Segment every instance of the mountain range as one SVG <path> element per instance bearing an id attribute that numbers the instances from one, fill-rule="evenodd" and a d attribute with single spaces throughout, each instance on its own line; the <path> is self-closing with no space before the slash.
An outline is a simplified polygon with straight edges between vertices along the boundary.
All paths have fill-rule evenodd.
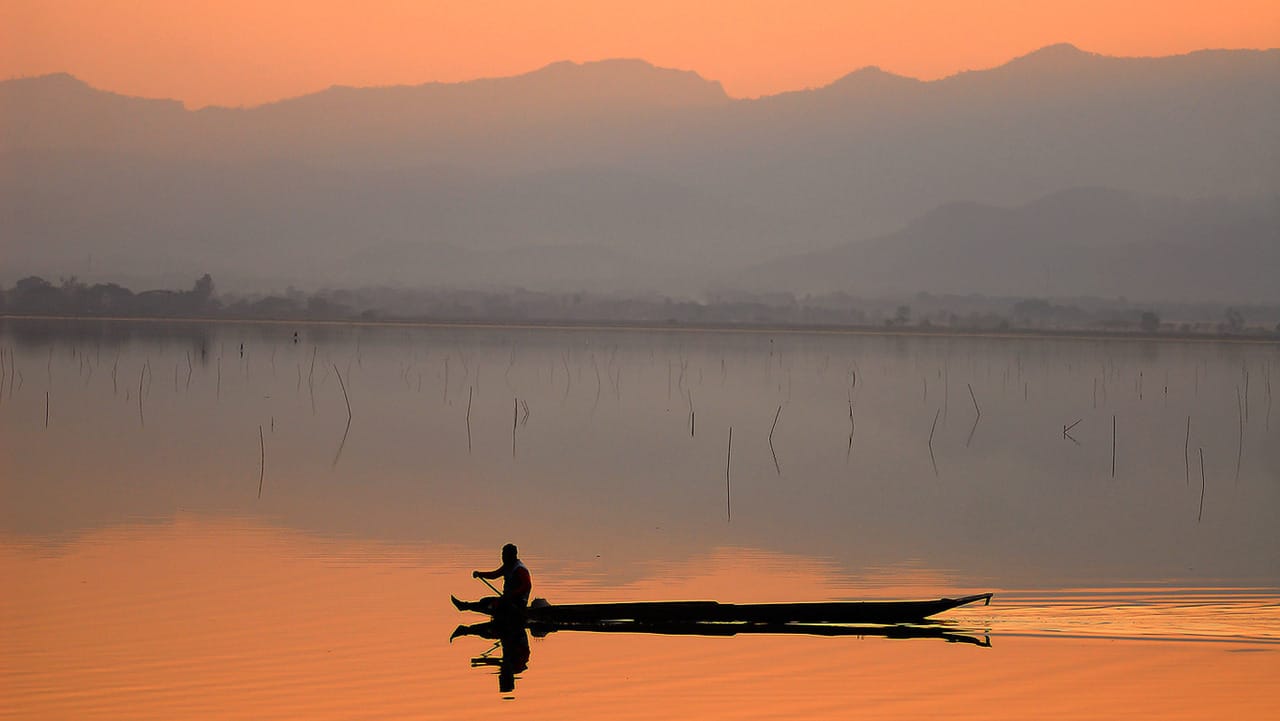
<path id="1" fill-rule="evenodd" d="M 1164 58 L 1109 58 L 1059 44 L 992 68 L 924 82 L 867 67 L 819 88 L 748 100 L 729 98 L 713 80 L 632 60 L 555 64 L 521 76 L 458 83 L 328 90 L 263 106 L 188 110 L 176 101 L 133 98 L 99 90 L 65 74 L 0 81 L 0 282 L 30 273 L 182 284 L 209 271 L 227 288 L 377 284 L 641 291 L 693 294 L 712 287 L 806 291 L 1124 294 L 1137 298 L 1279 300 L 1277 253 L 1280 198 L 1280 51 L 1206 51 Z"/>

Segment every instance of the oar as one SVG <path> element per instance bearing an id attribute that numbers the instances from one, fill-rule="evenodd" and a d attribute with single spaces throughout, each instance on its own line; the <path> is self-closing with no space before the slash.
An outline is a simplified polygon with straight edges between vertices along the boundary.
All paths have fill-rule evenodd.
<path id="1" fill-rule="evenodd" d="M 502 595 L 493 585 L 488 582 L 488 580 L 478 576 L 475 577 L 481 581 L 487 586 L 496 594 L 500 596 Z"/>

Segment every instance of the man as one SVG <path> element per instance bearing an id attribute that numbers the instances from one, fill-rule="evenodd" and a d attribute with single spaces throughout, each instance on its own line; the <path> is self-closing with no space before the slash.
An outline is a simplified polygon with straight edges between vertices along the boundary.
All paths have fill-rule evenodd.
<path id="1" fill-rule="evenodd" d="M 486 597 L 476 602 L 464 602 L 451 595 L 451 601 L 458 610 L 476 611 L 492 615 L 507 614 L 522 616 L 528 605 L 532 586 L 530 573 L 518 556 L 518 549 L 514 544 L 508 543 L 501 548 L 502 565 L 493 571 L 485 572 L 477 570 L 472 572 L 473 578 L 490 579 L 503 578 L 502 595 Z"/>

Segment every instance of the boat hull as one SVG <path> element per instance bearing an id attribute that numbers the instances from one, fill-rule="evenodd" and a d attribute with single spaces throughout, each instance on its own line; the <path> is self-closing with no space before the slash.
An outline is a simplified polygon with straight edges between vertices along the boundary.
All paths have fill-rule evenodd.
<path id="1" fill-rule="evenodd" d="M 533 606 L 526 610 L 525 621 L 560 625 L 597 624 L 615 622 L 646 623 L 709 623 L 882 625 L 918 622 L 951 609 L 980 601 L 989 603 L 992 593 L 983 593 L 964 597 L 927 600 L 756 604 L 727 604 L 711 601 L 691 601 L 579 604 Z"/>

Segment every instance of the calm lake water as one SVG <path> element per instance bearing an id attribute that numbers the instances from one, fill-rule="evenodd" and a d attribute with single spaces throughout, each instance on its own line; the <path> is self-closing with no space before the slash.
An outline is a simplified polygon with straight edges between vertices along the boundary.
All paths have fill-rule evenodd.
<path id="1" fill-rule="evenodd" d="M 1272 383 L 1280 383 L 1280 348 L 1267 344 L 785 333 L 256 324 L 40 323 L 5 321 L 0 326 L 0 575 L 0 718 L 456 718 L 513 711 L 528 719 L 597 718 L 1271 718 L 1280 703 L 1280 409 L 1272 412 Z M 499 690 L 502 648 L 476 636 L 447 641 L 455 625 L 482 620 L 453 610 L 447 598 L 487 595 L 470 570 L 497 567 L 499 546 L 514 540 L 534 574 L 535 594 L 557 602 L 698 599 L 744 602 L 933 597 L 995 591 L 993 602 L 942 616 L 949 639 L 798 635 L 699 637 L 559 632 L 533 640 L 513 690 Z"/>

